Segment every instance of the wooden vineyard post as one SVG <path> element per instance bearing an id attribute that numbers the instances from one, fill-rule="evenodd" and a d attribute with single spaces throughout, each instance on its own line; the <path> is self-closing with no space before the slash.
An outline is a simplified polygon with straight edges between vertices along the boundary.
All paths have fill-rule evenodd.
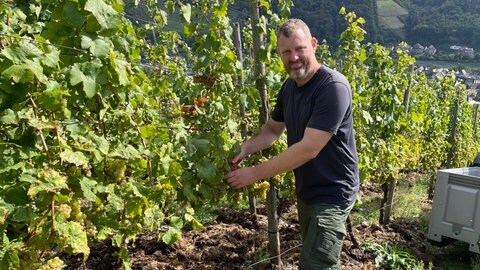
<path id="1" fill-rule="evenodd" d="M 265 76 L 265 64 L 260 61 L 259 53 L 264 42 L 264 35 L 260 32 L 259 25 L 260 20 L 259 1 L 255 0 L 250 2 L 253 46 L 254 70 L 255 84 L 260 93 L 261 100 L 260 113 L 260 121 L 261 125 L 265 124 L 268 120 L 269 112 L 268 93 L 266 83 L 264 78 Z M 270 187 L 267 197 L 268 236 L 269 244 L 269 253 L 271 257 L 271 263 L 280 267 L 281 269 L 280 246 L 280 241 L 278 227 L 278 218 L 274 183 L 273 179 L 269 179 Z"/>
<path id="2" fill-rule="evenodd" d="M 241 37 L 240 24 L 235 22 L 234 27 L 234 34 L 233 38 L 236 51 L 236 55 L 238 60 L 241 64 L 241 68 L 243 71 L 243 64 L 244 58 L 243 60 L 242 45 Z M 246 112 L 245 103 L 241 101 L 239 105 L 240 115 L 242 121 L 240 125 L 241 131 L 242 140 L 246 140 L 247 136 L 247 131 L 248 133 L 246 122 L 245 124 Z M 257 214 L 256 198 L 252 192 L 248 192 L 249 204 L 249 209 L 251 214 Z M 237 78 L 237 85 L 243 93 L 244 79 L 243 74 L 240 72 Z"/>
<path id="3" fill-rule="evenodd" d="M 453 160 L 455 155 L 456 145 L 456 137 L 458 122 L 458 116 L 460 108 L 460 94 L 461 93 L 457 92 L 457 98 L 456 103 L 451 120 L 451 129 L 449 141 L 450 143 L 450 148 L 448 152 L 446 163 L 446 167 L 448 168 L 452 167 Z"/>

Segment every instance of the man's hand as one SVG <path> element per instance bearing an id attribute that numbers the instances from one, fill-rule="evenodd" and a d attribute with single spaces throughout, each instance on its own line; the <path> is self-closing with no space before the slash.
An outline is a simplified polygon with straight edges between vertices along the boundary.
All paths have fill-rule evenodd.
<path id="1" fill-rule="evenodd" d="M 225 179 L 231 187 L 235 189 L 239 189 L 251 184 L 258 180 L 255 172 L 255 168 L 253 167 L 244 167 L 246 168 L 241 168 L 234 170 L 226 175 Z"/>
<path id="2" fill-rule="evenodd" d="M 241 147 L 239 152 L 230 160 L 229 159 L 228 163 L 230 167 L 231 171 L 237 170 L 239 168 L 238 165 L 243 159 L 246 156 L 245 151 L 243 148 L 244 147 Z"/>
<path id="3" fill-rule="evenodd" d="M 242 146 L 239 152 L 239 153 L 236 154 L 229 162 L 229 164 L 233 164 L 237 165 L 243 160 L 246 155 L 246 153 Z"/>
<path id="4" fill-rule="evenodd" d="M 230 161 L 228 163 L 230 167 L 231 171 L 234 171 L 238 169 L 239 168 L 237 163 L 234 163 Z"/>

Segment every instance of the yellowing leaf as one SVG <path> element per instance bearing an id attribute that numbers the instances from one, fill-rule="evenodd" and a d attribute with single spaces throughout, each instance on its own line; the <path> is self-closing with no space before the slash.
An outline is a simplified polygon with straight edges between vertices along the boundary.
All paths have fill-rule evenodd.
<path id="1" fill-rule="evenodd" d="M 37 178 L 31 185 L 27 193 L 33 199 L 38 193 L 43 192 L 56 193 L 63 189 L 67 189 L 68 187 L 66 183 L 66 176 L 60 175 L 60 173 L 52 169 L 44 169 L 46 170 L 41 170 L 38 174 Z"/>
<path id="2" fill-rule="evenodd" d="M 71 221 L 71 222 L 56 224 L 56 227 L 59 238 L 60 245 L 65 247 L 74 254 L 78 254 L 83 253 L 85 258 L 89 256 L 90 250 L 88 246 L 88 242 L 86 233 L 84 229 L 80 223 Z"/>
<path id="3" fill-rule="evenodd" d="M 114 67 L 116 72 L 118 76 L 118 81 L 120 85 L 124 86 L 129 84 L 129 72 L 128 74 L 127 67 L 128 63 L 124 60 L 115 58 L 114 63 Z"/>
<path id="4" fill-rule="evenodd" d="M 81 166 L 87 164 L 88 164 L 89 160 L 88 159 L 82 152 L 77 151 L 65 150 L 60 155 L 60 156 L 63 160 L 76 165 L 77 166 Z"/>
<path id="5" fill-rule="evenodd" d="M 187 5 L 182 5 L 181 7 L 182 15 L 186 22 L 189 23 L 191 22 L 191 5 L 189 4 L 185 4 Z"/>
<path id="6" fill-rule="evenodd" d="M 204 227 L 198 220 L 194 218 L 191 222 L 192 222 L 192 226 L 194 230 L 200 231 L 204 229 Z"/>
<path id="7" fill-rule="evenodd" d="M 84 177 L 80 180 L 81 191 L 82 190 L 84 197 L 88 200 L 92 202 L 96 202 L 98 198 L 95 193 L 96 189 L 97 182 L 88 178 Z"/>
<path id="8" fill-rule="evenodd" d="M 158 205 L 154 205 L 154 206 L 145 210 L 143 217 L 145 226 L 152 230 L 156 229 L 160 227 L 164 220 L 165 216 L 161 209 L 160 209 Z"/>

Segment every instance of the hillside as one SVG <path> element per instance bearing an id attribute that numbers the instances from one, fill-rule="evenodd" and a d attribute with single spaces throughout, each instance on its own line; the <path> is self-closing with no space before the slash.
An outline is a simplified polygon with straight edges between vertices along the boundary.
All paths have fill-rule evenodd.
<path id="1" fill-rule="evenodd" d="M 365 18 L 366 22 L 367 40 L 384 44 L 406 41 L 412 45 L 418 43 L 427 45 L 431 44 L 438 48 L 446 50 L 452 45 L 459 45 L 472 47 L 480 51 L 480 17 L 476 14 L 480 14 L 480 0 L 382 0 L 368 0 L 364 1 L 344 0 L 339 1 L 335 0 L 297 0 L 292 11 L 292 16 L 302 18 L 311 25 L 313 34 L 320 40 L 326 39 L 330 45 L 334 45 L 344 27 L 341 16 L 337 14 L 341 6 L 345 6 L 349 11 L 353 11 L 358 15 Z"/>
<path id="2" fill-rule="evenodd" d="M 387 45 L 405 41 L 412 45 L 419 43 L 426 46 L 432 45 L 441 50 L 446 50 L 453 45 L 460 45 L 474 48 L 476 52 L 480 52 L 480 17 L 476 14 L 480 14 L 480 0 L 366 0 L 362 1 L 354 0 L 293 0 L 294 6 L 291 11 L 293 17 L 297 17 L 306 21 L 312 27 L 312 34 L 320 40 L 326 40 L 330 46 L 335 47 L 339 36 L 345 28 L 344 18 L 338 13 L 342 6 L 346 7 L 347 11 L 353 11 L 367 21 L 364 27 L 367 32 L 366 40 L 370 42 L 376 42 Z M 229 10 L 230 20 L 242 23 L 249 17 L 248 1 L 234 1 Z M 128 13 L 136 18 L 143 18 L 149 22 L 144 6 L 140 5 L 136 8 L 128 9 Z M 169 21 L 169 27 L 176 28 L 174 21 Z M 159 1 L 159 5 L 163 5 L 163 1 Z"/>

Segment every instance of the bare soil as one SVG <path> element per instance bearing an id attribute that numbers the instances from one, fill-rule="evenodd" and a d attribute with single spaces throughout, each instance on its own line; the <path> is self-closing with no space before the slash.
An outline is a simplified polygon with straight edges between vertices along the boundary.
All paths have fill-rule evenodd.
<path id="1" fill-rule="evenodd" d="M 167 246 L 158 240 L 158 233 L 148 233 L 138 236 L 135 242 L 130 245 L 129 251 L 132 270 L 152 270 L 156 269 L 175 270 L 193 269 L 197 270 L 236 269 L 280 269 L 271 264 L 267 252 L 268 235 L 267 228 L 267 218 L 264 209 L 259 209 L 260 214 L 254 215 L 247 211 L 224 208 L 215 211 L 215 219 L 201 231 L 185 231 L 181 239 L 171 246 Z M 372 225 L 365 222 L 358 224 L 352 224 L 353 237 L 360 243 L 367 241 L 378 243 L 388 242 L 392 245 L 405 247 L 410 254 L 426 262 L 433 262 L 434 269 L 444 269 L 434 265 L 446 254 L 437 251 L 433 252 L 425 234 L 427 230 L 420 228 L 419 219 L 402 219 L 394 220 L 387 226 Z M 282 253 L 281 258 L 284 270 L 298 269 L 298 262 L 301 245 L 295 202 L 286 202 L 280 215 L 280 236 Z M 92 269 L 96 270 L 109 269 L 121 269 L 121 264 L 115 256 L 116 250 L 106 241 L 93 246 L 88 260 L 83 264 L 80 256 L 68 256 L 63 258 L 68 264 L 67 269 Z M 350 234 L 345 237 L 341 260 L 342 269 L 375 269 L 375 263 L 373 255 L 354 245 Z M 382 196 L 381 189 L 372 186 L 362 188 L 361 196 Z M 455 254 L 469 261 L 471 255 Z"/>

